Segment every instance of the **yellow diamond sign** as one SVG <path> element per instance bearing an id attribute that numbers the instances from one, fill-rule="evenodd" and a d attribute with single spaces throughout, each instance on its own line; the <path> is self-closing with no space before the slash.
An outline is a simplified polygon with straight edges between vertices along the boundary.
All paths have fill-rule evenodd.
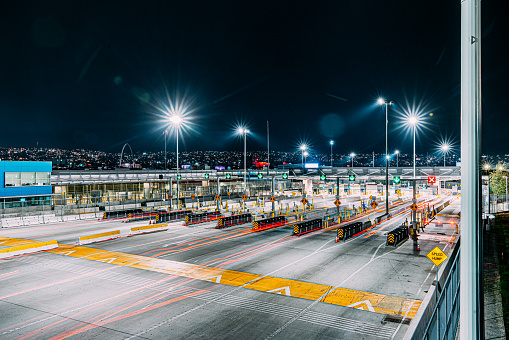
<path id="1" fill-rule="evenodd" d="M 429 252 L 426 256 L 434 265 L 438 267 L 441 264 L 446 260 L 448 259 L 448 256 L 437 246 Z"/>

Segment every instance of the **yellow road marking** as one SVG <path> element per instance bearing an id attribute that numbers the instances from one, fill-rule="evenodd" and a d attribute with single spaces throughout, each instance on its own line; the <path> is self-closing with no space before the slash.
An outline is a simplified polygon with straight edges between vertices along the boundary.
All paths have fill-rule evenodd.
<path id="1" fill-rule="evenodd" d="M 167 227 L 168 225 L 168 223 L 159 223 L 161 224 L 156 224 L 144 226 L 138 227 L 134 227 L 130 229 L 132 231 L 130 232 L 138 231 L 154 229 L 159 228 Z"/>
<path id="2" fill-rule="evenodd" d="M 79 240 L 80 242 L 93 239 L 109 236 L 118 235 L 120 234 L 120 230 L 115 230 L 117 231 L 113 231 L 96 234 L 87 236 L 80 237 Z"/>
<path id="3" fill-rule="evenodd" d="M 47 247 L 51 247 L 56 248 L 58 245 L 56 240 L 52 240 L 54 241 L 36 242 L 21 245 L 11 246 L 13 247 L 4 248 L 0 249 L 0 254 L 3 254 L 8 255 L 9 253 L 13 253 L 31 249 Z"/>
<path id="4" fill-rule="evenodd" d="M 59 248 L 46 251 L 52 253 L 122 266 L 146 270 L 233 286 L 284 295 L 310 300 L 316 300 L 321 299 L 322 302 L 337 305 L 372 311 L 383 314 L 397 314 L 411 319 L 415 316 L 422 301 L 414 299 L 405 298 L 343 288 L 334 288 L 333 286 L 282 278 L 198 265 L 175 261 L 142 256 L 79 246 L 65 245 L 60 244 Z"/>

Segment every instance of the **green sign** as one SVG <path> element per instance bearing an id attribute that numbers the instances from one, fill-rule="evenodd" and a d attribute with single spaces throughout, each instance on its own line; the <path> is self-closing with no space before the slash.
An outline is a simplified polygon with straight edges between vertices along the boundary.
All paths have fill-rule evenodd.
<path id="1" fill-rule="evenodd" d="M 260 173 L 256 176 L 260 179 L 264 178 L 263 177 L 263 174 Z"/>
<path id="2" fill-rule="evenodd" d="M 401 180 L 400 177 L 396 176 L 393 178 L 393 182 L 396 184 L 399 184 Z"/>
<path id="3" fill-rule="evenodd" d="M 209 174 L 205 174 L 205 178 L 208 179 L 209 178 Z"/>
<path id="4" fill-rule="evenodd" d="M 282 175 L 283 180 L 284 179 L 288 179 L 288 174 L 284 173 Z"/>
<path id="5" fill-rule="evenodd" d="M 322 174 L 320 176 L 320 180 L 325 181 L 326 179 L 326 175 Z"/>
<path id="6" fill-rule="evenodd" d="M 226 179 L 230 179 L 231 178 L 231 174 L 226 174 Z"/>
<path id="7" fill-rule="evenodd" d="M 181 179 L 181 175 L 177 175 L 177 179 L 180 180 Z"/>
<path id="8" fill-rule="evenodd" d="M 349 181 L 355 181 L 356 177 L 355 175 L 349 175 Z"/>

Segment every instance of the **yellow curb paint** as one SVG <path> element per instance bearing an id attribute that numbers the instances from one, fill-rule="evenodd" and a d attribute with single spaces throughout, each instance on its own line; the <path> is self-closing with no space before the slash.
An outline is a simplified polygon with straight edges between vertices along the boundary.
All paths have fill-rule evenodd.
<path id="1" fill-rule="evenodd" d="M 81 237 L 79 239 L 80 242 L 88 240 L 90 240 L 103 237 L 118 235 L 120 234 L 120 230 L 116 230 L 116 231 L 107 232 Z"/>
<path id="2" fill-rule="evenodd" d="M 155 229 L 165 227 L 169 226 L 168 225 L 168 223 L 159 223 L 161 224 L 150 225 L 146 226 L 136 227 L 130 229 L 132 233 L 133 232 L 136 231 L 140 231 L 149 229 Z"/>
<path id="3" fill-rule="evenodd" d="M 30 240 L 24 239 L 20 239 L 4 237 L 0 237 L 0 246 L 6 247 L 19 246 L 19 245 L 32 244 L 40 242 L 41 241 Z"/>
<path id="4" fill-rule="evenodd" d="M 54 241 L 36 242 L 28 244 L 20 245 L 7 248 L 0 249 L 0 254 L 7 253 L 11 253 L 25 250 L 55 245 L 53 246 L 58 247 L 57 240 L 52 240 Z"/>

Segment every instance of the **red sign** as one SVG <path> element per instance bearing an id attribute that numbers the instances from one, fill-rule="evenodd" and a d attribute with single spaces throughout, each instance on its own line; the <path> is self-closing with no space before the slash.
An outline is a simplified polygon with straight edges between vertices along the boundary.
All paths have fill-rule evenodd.
<path id="1" fill-rule="evenodd" d="M 436 182 L 436 177 L 434 176 L 428 176 L 428 183 L 431 184 L 435 184 Z"/>

